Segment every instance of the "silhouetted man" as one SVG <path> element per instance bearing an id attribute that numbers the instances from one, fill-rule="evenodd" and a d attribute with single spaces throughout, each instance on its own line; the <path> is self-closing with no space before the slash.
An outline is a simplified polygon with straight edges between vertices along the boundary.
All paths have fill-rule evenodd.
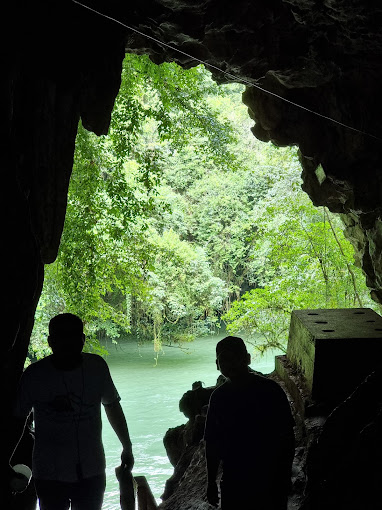
<path id="1" fill-rule="evenodd" d="M 111 378 L 107 364 L 101 356 L 82 352 L 85 340 L 82 319 L 72 314 L 61 314 L 50 320 L 48 341 L 53 354 L 31 365 L 24 371 L 20 384 L 15 414 L 24 420 L 33 409 L 35 428 L 35 442 L 32 465 L 33 476 L 41 510 L 68 510 L 71 503 L 72 510 L 101 510 L 105 487 L 105 457 L 102 443 L 101 428 L 101 402 L 104 406 L 107 416 L 123 447 L 121 458 L 130 471 L 134 463 L 130 438 L 124 414 L 120 404 L 120 398 Z"/>
<path id="2" fill-rule="evenodd" d="M 211 505 L 217 506 L 219 499 L 217 481 L 218 468 L 222 461 L 223 473 L 221 485 L 221 510 L 286 510 L 294 451 L 294 437 L 293 428 L 294 422 L 286 395 L 279 385 L 271 379 L 253 373 L 249 368 L 251 358 L 241 338 L 229 336 L 220 341 L 216 346 L 217 367 L 226 378 L 225 382 L 214 390 L 210 400 L 205 430 L 207 473 L 208 484 L 207 491 L 207 498 Z"/>

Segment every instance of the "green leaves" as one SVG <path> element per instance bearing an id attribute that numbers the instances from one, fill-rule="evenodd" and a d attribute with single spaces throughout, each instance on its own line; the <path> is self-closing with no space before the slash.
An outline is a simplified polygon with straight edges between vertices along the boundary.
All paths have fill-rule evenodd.
<path id="1" fill-rule="evenodd" d="M 300 188 L 300 167 L 292 154 L 279 169 L 279 179 L 273 182 L 253 212 L 253 220 L 257 228 L 251 238 L 252 252 L 249 268 L 252 280 L 259 287 L 245 293 L 240 301 L 235 302 L 223 318 L 227 323 L 227 330 L 233 333 L 242 333 L 255 340 L 255 348 L 261 353 L 270 348 L 285 350 L 288 333 L 290 314 L 293 309 L 310 308 L 343 308 L 363 306 L 374 306 L 369 296 L 361 270 L 354 265 L 352 245 L 344 238 L 343 227 L 339 218 L 324 208 L 315 208 L 308 197 Z"/>
<path id="2" fill-rule="evenodd" d="M 157 353 L 164 341 L 188 340 L 218 324 L 222 313 L 230 331 L 243 333 L 257 342 L 257 349 L 282 348 L 285 343 L 290 312 L 293 308 L 331 306 L 353 306 L 356 300 L 368 303 L 362 274 L 353 266 L 351 245 L 344 238 L 339 220 L 325 210 L 314 208 L 300 187 L 300 170 L 294 149 L 280 149 L 255 139 L 250 130 L 252 123 L 241 100 L 243 86 L 236 84 L 217 86 L 202 65 L 185 71 L 171 62 L 157 66 L 146 56 L 126 55 L 123 65 L 121 89 L 115 103 L 108 136 L 95 137 L 79 124 L 66 219 L 58 260 L 46 268 L 44 291 L 38 307 L 32 345 L 37 356 L 45 355 L 47 320 L 60 311 L 73 311 L 85 320 L 88 336 L 87 349 L 104 352 L 97 341 L 105 335 L 114 340 L 130 332 L 138 338 L 152 339 Z"/>
<path id="3" fill-rule="evenodd" d="M 163 322 L 184 319 L 190 323 L 200 315 L 208 315 L 214 306 L 218 307 L 224 285 L 219 279 L 214 280 L 204 252 L 187 245 L 171 232 L 156 232 L 153 225 L 164 215 L 169 214 L 169 205 L 159 193 L 158 187 L 169 160 L 196 139 L 192 152 L 202 154 L 204 161 L 227 159 L 226 142 L 232 138 L 232 129 L 226 121 L 219 118 L 219 111 L 209 104 L 209 94 L 217 94 L 218 88 L 203 68 L 196 68 L 186 71 L 173 64 L 154 65 L 147 56 L 126 55 L 123 66 L 121 89 L 115 103 L 108 135 L 99 137 L 89 133 L 79 124 L 73 170 L 70 186 L 65 226 L 57 261 L 47 268 L 44 291 L 38 308 L 32 346 L 42 352 L 39 346 L 44 340 L 48 321 L 51 316 L 65 310 L 79 314 L 85 322 L 89 335 L 89 349 L 98 349 L 96 337 L 100 331 L 106 331 L 116 339 L 122 331 L 128 333 L 133 325 L 140 322 L 140 316 L 150 316 L 157 331 Z M 174 277 L 165 269 L 171 255 L 173 261 L 171 267 L 180 285 L 174 285 Z M 200 283 L 200 296 L 188 281 Z M 131 309 L 130 300 L 142 306 Z M 161 287 L 166 293 L 161 296 Z"/>
<path id="4" fill-rule="evenodd" d="M 200 318 L 214 320 L 215 312 L 220 309 L 227 292 L 224 282 L 220 279 L 213 276 L 209 263 L 203 250 L 188 243 L 180 240 L 179 236 L 171 230 L 159 235 L 153 232 L 149 240 L 155 247 L 156 254 L 153 266 L 153 270 L 149 272 L 147 281 L 149 290 L 145 302 L 142 306 L 152 318 L 160 316 L 162 323 L 178 324 L 183 326 L 183 330 L 187 330 L 187 326 L 192 325 L 194 320 Z M 175 336 L 173 330 L 168 340 Z"/>

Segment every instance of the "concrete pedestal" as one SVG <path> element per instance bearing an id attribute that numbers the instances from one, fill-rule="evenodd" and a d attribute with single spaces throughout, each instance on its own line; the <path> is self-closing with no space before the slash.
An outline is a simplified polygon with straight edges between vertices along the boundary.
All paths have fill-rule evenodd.
<path id="1" fill-rule="evenodd" d="M 287 352 L 287 358 L 292 365 L 303 378 L 313 401 L 334 404 L 340 402 L 345 398 L 363 381 L 365 377 L 379 366 L 382 360 L 382 317 L 370 309 L 366 308 L 358 309 L 336 309 L 296 310 L 292 312 Z"/>

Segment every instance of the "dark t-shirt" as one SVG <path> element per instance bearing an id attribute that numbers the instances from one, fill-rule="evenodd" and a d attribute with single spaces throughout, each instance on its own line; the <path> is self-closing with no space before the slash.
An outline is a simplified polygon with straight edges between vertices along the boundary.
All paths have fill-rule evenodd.
<path id="1" fill-rule="evenodd" d="M 255 476 L 257 480 L 268 480 L 273 475 L 288 476 L 294 449 L 294 441 L 293 430 L 294 422 L 288 400 L 282 388 L 273 380 L 254 374 L 250 374 L 245 384 L 239 387 L 234 385 L 228 380 L 212 393 L 208 411 L 204 439 L 216 445 L 223 463 L 223 475 L 242 479 L 247 477 L 251 479 Z"/>

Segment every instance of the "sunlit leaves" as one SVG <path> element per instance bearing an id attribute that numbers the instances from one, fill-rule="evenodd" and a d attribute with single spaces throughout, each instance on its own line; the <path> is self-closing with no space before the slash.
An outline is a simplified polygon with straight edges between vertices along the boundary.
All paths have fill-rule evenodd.
<path id="1" fill-rule="evenodd" d="M 178 323 L 185 332 L 188 325 L 192 325 L 194 320 L 200 318 L 214 320 L 216 311 L 220 309 L 227 292 L 224 282 L 213 275 L 210 265 L 204 252 L 201 248 L 180 240 L 178 235 L 171 230 L 167 230 L 161 235 L 153 232 L 150 236 L 150 241 L 155 247 L 156 256 L 153 265 L 153 270 L 149 272 L 147 281 L 149 289 L 146 299 L 146 303 L 143 307 L 153 318 L 160 315 L 163 324 L 167 322 L 173 324 Z M 174 330 L 170 336 L 174 337 Z"/>
<path id="2" fill-rule="evenodd" d="M 102 323 L 110 334 L 117 337 L 120 331 L 129 332 L 131 318 L 127 312 L 127 303 L 122 296 L 128 295 L 153 305 L 142 312 L 155 317 L 154 323 L 166 321 L 164 316 L 159 318 L 160 306 L 154 307 L 155 292 L 160 293 L 161 281 L 166 286 L 165 311 L 171 319 L 204 313 L 213 306 L 203 290 L 199 300 L 189 297 L 197 291 L 187 288 L 182 271 L 197 281 L 196 272 L 202 273 L 205 282 L 210 281 L 209 266 L 204 255 L 193 248 L 193 262 L 178 256 L 175 267 L 182 286 L 170 292 L 172 280 L 165 273 L 158 257 L 165 248 L 161 248 L 160 236 L 151 228 L 152 240 L 147 230 L 154 212 L 157 220 L 164 214 L 169 214 L 169 206 L 158 193 L 158 187 L 169 158 L 186 147 L 195 136 L 199 139 L 192 150 L 203 155 L 204 160 L 227 162 L 232 160 L 226 143 L 233 140 L 233 131 L 227 120 L 219 118 L 219 113 L 208 101 L 209 95 L 217 93 L 218 87 L 202 67 L 185 71 L 174 64 L 155 65 L 145 56 L 127 55 L 123 65 L 121 89 L 115 103 L 108 136 L 96 137 L 79 126 L 73 170 L 69 193 L 65 227 L 57 261 L 47 269 L 44 291 L 38 308 L 36 326 L 33 336 L 35 346 L 44 336 L 48 319 L 54 314 L 65 310 L 77 313 L 84 319 L 89 333 L 96 331 Z M 221 282 L 216 281 L 217 288 Z"/>
<path id="3" fill-rule="evenodd" d="M 308 197 L 300 188 L 300 168 L 293 158 L 279 166 L 279 177 L 269 188 L 263 198 L 253 212 L 253 221 L 257 226 L 251 238 L 253 247 L 252 260 L 249 265 L 252 273 L 252 281 L 258 287 L 243 295 L 241 300 L 234 303 L 228 313 L 224 317 L 228 324 L 227 329 L 233 333 L 242 333 L 255 340 L 257 350 L 263 352 L 269 348 L 285 349 L 288 333 L 290 314 L 293 309 L 312 308 L 343 308 L 373 305 L 366 288 L 363 274 L 354 264 L 354 252 L 350 243 L 345 239 L 340 219 L 324 208 L 315 208 Z"/>
<path id="4" fill-rule="evenodd" d="M 113 338 L 132 330 L 138 338 L 152 338 L 157 352 L 163 339 L 192 338 L 201 324 L 213 325 L 238 297 L 226 317 L 232 331 L 243 331 L 253 336 L 261 334 L 260 350 L 282 345 L 285 341 L 288 318 L 292 308 L 327 306 L 352 306 L 355 301 L 355 285 L 365 289 L 362 275 L 353 266 L 351 245 L 344 239 L 338 219 L 322 209 L 315 209 L 300 188 L 300 171 L 294 149 L 278 149 L 255 139 L 250 132 L 251 122 L 241 101 L 242 85 L 217 86 L 202 65 L 186 71 L 170 62 L 157 66 L 146 56 L 127 55 L 123 65 L 121 89 L 115 103 L 108 136 L 96 137 L 79 126 L 65 227 L 57 262 L 46 268 L 45 286 L 36 317 L 34 340 L 39 355 L 43 355 L 47 321 L 54 314 L 64 310 L 78 313 L 85 320 L 92 349 L 97 348 L 96 335 L 101 332 Z"/>

